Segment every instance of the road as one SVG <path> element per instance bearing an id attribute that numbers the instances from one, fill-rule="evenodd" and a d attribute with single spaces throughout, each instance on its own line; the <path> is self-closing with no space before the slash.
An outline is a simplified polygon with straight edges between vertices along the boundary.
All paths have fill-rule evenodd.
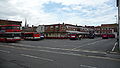
<path id="1" fill-rule="evenodd" d="M 21 41 L 17 43 L 0 43 L 0 68 L 120 68 L 120 58 L 118 57 L 114 57 L 117 55 L 113 54 L 106 53 L 111 50 L 114 44 L 116 41 L 116 39 L 106 39 L 96 38 L 94 39 L 89 39 L 75 40 L 71 40 L 65 39 L 67 40 L 50 39 L 37 41 Z"/>

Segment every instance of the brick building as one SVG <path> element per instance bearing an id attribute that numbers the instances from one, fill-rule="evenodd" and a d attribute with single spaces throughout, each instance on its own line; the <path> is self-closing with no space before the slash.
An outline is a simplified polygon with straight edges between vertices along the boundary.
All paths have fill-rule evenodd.
<path id="1" fill-rule="evenodd" d="M 59 37 L 63 38 L 67 37 L 67 32 L 65 31 L 70 30 L 75 30 L 75 28 L 70 28 L 70 26 L 73 27 L 75 26 L 69 24 L 63 24 L 65 23 L 61 24 L 55 24 L 49 25 L 45 25 L 45 32 L 44 33 L 46 37 Z M 67 26 L 69 25 L 69 27 Z"/>
<path id="2" fill-rule="evenodd" d="M 101 26 L 96 26 L 95 29 L 95 33 L 96 35 L 109 34 L 115 34 L 117 37 L 117 32 L 118 24 L 101 24 Z"/>
<path id="3" fill-rule="evenodd" d="M 95 35 L 97 36 L 101 36 L 101 26 L 97 26 L 93 29 L 95 30 Z"/>
<path id="4" fill-rule="evenodd" d="M 74 25 L 70 24 L 66 24 L 62 23 L 64 24 L 58 24 L 46 25 L 42 25 L 38 26 L 37 30 L 39 30 L 36 32 L 40 32 L 44 33 L 47 38 L 49 37 L 60 38 L 67 38 L 68 34 L 71 33 L 80 33 L 86 35 L 84 34 L 88 34 L 88 33 L 91 29 L 81 26 Z"/>

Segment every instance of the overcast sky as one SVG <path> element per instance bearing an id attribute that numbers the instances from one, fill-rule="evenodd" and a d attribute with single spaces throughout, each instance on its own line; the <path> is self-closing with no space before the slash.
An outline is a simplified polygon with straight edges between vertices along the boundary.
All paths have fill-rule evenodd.
<path id="1" fill-rule="evenodd" d="M 102 24 L 115 23 L 116 21 L 115 15 L 117 15 L 117 9 L 115 3 L 116 5 L 116 0 L 0 0 L 0 19 L 4 19 L 15 20 L 23 21 L 22 25 L 23 24 L 24 26 L 25 17 L 26 19 L 28 24 L 31 25 L 38 25 L 49 24 L 53 24 L 64 23 L 62 22 L 69 24 L 76 24 L 84 26 L 85 25 L 92 25 L 96 26 Z"/>

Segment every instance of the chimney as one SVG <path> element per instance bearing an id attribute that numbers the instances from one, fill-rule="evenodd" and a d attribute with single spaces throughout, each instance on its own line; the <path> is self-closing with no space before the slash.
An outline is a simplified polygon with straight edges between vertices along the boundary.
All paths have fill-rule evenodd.
<path id="1" fill-rule="evenodd" d="M 77 27 L 77 24 L 76 25 Z"/>
<path id="2" fill-rule="evenodd" d="M 64 26 L 64 21 L 63 24 Z"/>

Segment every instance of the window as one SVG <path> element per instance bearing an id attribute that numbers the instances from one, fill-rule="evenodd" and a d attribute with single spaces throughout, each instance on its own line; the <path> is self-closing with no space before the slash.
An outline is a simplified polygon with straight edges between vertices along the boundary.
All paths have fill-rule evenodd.
<path id="1" fill-rule="evenodd" d="M 107 31 L 107 28 L 106 29 Z"/>
<path id="2" fill-rule="evenodd" d="M 50 26 L 50 29 L 53 29 L 53 26 Z"/>
<path id="3" fill-rule="evenodd" d="M 49 27 L 45 27 L 45 30 L 49 29 L 47 28 Z"/>
<path id="4" fill-rule="evenodd" d="M 13 34 L 4 34 L 4 37 L 13 37 Z"/>
<path id="5" fill-rule="evenodd" d="M 20 34 L 14 34 L 14 37 L 20 37 L 22 35 Z"/>
<path id="6" fill-rule="evenodd" d="M 43 29 L 43 27 L 41 27 L 41 32 Z"/>
<path id="7" fill-rule="evenodd" d="M 21 28 L 17 26 L 13 26 L 15 27 L 12 27 L 12 29 L 19 29 Z"/>
<path id="8" fill-rule="evenodd" d="M 59 30 L 59 26 L 55 26 L 55 29 L 58 30 Z"/>
<path id="9" fill-rule="evenodd" d="M 33 37 L 33 34 L 24 34 L 25 37 Z"/>
<path id="10" fill-rule="evenodd" d="M 0 34 L 0 37 L 3 37 L 3 34 Z"/>
<path id="11" fill-rule="evenodd" d="M 5 27 L 1 27 L 1 30 L 5 30 L 6 28 Z"/>
<path id="12" fill-rule="evenodd" d="M 11 29 L 16 29 L 20 30 L 20 27 L 18 26 L 8 26 L 4 27 L 1 27 L 0 30 Z"/>

